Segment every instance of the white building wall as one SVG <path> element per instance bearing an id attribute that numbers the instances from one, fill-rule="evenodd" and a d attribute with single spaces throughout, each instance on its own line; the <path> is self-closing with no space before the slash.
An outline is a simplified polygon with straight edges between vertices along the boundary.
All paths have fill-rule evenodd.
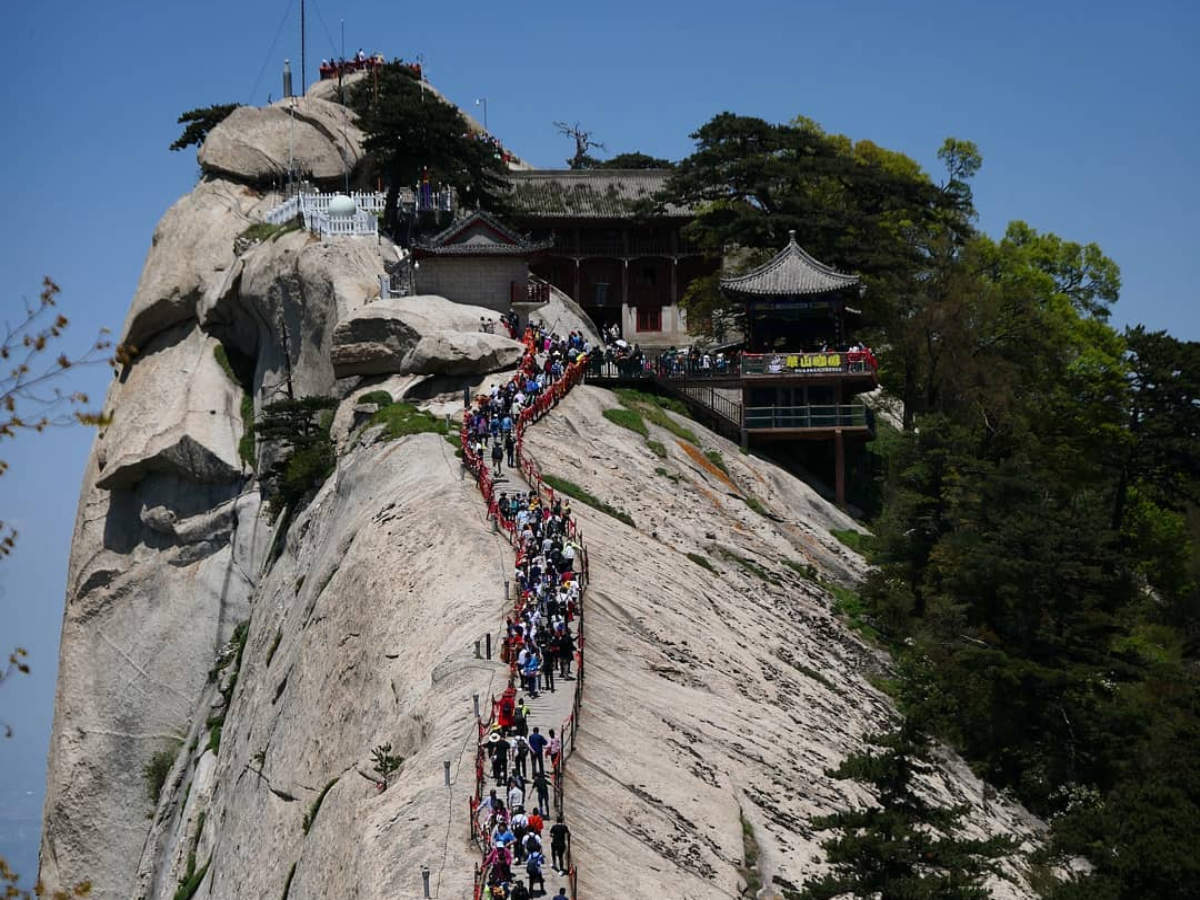
<path id="1" fill-rule="evenodd" d="M 477 257 L 471 258 L 427 257 L 420 260 L 415 272 L 415 289 L 418 294 L 437 294 L 458 303 L 483 306 L 498 312 L 507 312 L 510 307 L 510 285 L 514 282 L 523 286 L 528 283 L 528 265 L 526 260 L 513 257 Z"/>

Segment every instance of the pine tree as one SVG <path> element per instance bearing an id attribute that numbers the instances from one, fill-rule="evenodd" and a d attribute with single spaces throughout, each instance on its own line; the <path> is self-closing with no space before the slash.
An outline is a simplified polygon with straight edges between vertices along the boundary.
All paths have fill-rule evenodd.
<path id="1" fill-rule="evenodd" d="M 815 818 L 811 823 L 815 830 L 836 832 L 822 844 L 832 871 L 821 877 L 806 881 L 796 900 L 824 900 L 845 895 L 893 900 L 985 900 L 989 895 L 982 886 L 983 878 L 997 868 L 992 861 L 1012 850 L 1013 840 L 1000 836 L 978 841 L 957 835 L 965 807 L 938 807 L 919 794 L 914 779 L 931 771 L 929 740 L 907 721 L 894 731 L 867 737 L 868 743 L 882 751 L 853 754 L 828 775 L 843 780 L 852 780 L 872 787 L 878 804 Z"/>
<path id="2" fill-rule="evenodd" d="M 310 396 L 295 400 L 278 401 L 265 406 L 254 430 L 261 443 L 277 445 L 285 451 L 268 469 L 263 478 L 274 509 L 278 510 L 301 501 L 308 493 L 321 485 L 336 465 L 336 454 L 330 436 L 331 411 L 338 404 L 332 397 Z"/>
<path id="3" fill-rule="evenodd" d="M 360 127 L 366 135 L 364 146 L 387 186 L 383 224 L 388 233 L 397 234 L 399 190 L 416 185 L 426 172 L 432 181 L 455 187 L 462 206 L 503 213 L 508 189 L 507 168 L 494 144 L 474 136 L 463 113 L 427 88 L 407 65 L 397 62 L 382 66 L 370 77 L 350 87 L 347 103 L 358 115 Z"/>

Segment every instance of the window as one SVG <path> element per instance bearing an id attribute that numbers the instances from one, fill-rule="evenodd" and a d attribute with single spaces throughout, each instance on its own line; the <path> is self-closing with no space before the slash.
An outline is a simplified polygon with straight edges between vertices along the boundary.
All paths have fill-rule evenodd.
<path id="1" fill-rule="evenodd" d="M 658 332 L 662 331 L 662 307 L 637 307 L 637 331 L 642 332 Z"/>

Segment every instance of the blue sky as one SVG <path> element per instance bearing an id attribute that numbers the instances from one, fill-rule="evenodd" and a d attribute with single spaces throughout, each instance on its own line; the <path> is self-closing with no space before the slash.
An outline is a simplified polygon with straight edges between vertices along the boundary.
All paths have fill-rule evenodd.
<path id="1" fill-rule="evenodd" d="M 338 41 L 343 18 L 347 47 L 424 60 L 428 77 L 464 108 L 487 96 L 490 129 L 535 165 L 560 166 L 571 149 L 550 124 L 555 119 L 579 120 L 614 152 L 636 150 L 676 159 L 690 151 L 689 132 L 723 109 L 781 121 L 802 113 L 832 130 L 905 152 L 936 172 L 935 150 L 947 135 L 975 140 L 986 160 L 974 186 L 981 227 L 996 235 L 1016 217 L 1074 240 L 1095 241 L 1123 268 L 1124 288 L 1113 318 L 1119 324 L 1140 322 L 1200 340 L 1195 212 L 1200 206 L 1195 149 L 1200 143 L 1200 4 L 1193 2 L 857 2 L 677 2 L 396 4 L 363 0 L 308 0 L 310 75 Z M 217 102 L 261 102 L 279 95 L 279 72 L 285 55 L 299 74 L 298 0 L 185 3 L 39 1 L 8 6 L 0 43 L 8 75 L 1 83 L 7 214 L 0 218 L 0 303 L 10 323 L 47 273 L 60 282 L 75 344 L 83 347 L 101 326 L 120 330 L 157 219 L 198 177 L 193 152 L 168 153 L 181 110 Z M 0 743 L 0 851 L 25 872 L 33 872 L 68 546 L 90 434 L 78 429 L 0 445 L 13 470 L 0 479 L 0 518 L 21 528 L 17 554 L 0 564 L 0 650 L 21 642 L 31 650 L 34 674 L 0 686 L 0 717 L 16 726 L 17 737 Z M 82 375 L 80 384 L 100 397 L 109 377 L 101 368 Z"/>

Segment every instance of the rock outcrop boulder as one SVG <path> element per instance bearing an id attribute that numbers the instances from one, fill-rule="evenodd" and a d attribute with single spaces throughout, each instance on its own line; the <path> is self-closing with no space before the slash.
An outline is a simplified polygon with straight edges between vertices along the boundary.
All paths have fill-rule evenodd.
<path id="1" fill-rule="evenodd" d="M 225 484 L 241 480 L 244 468 L 238 454 L 238 442 L 244 429 L 239 408 L 243 391 L 224 370 L 216 355 L 219 342 L 184 323 L 157 336 L 124 376 L 120 403 L 113 408 L 113 420 L 99 438 L 101 468 L 97 486 L 106 489 L 129 488 L 152 472 L 172 473 L 182 481 L 203 484 Z"/>
<path id="2" fill-rule="evenodd" d="M 153 336 L 175 325 L 195 318 L 197 305 L 206 292 L 219 285 L 234 262 L 233 239 L 254 221 L 253 215 L 263 210 L 264 198 L 248 187 L 221 179 L 204 180 L 190 193 L 171 206 L 155 228 L 151 246 L 123 328 L 121 340 L 139 349 Z"/>
<path id="3" fill-rule="evenodd" d="M 315 97 L 296 97 L 294 111 L 287 99 L 269 107 L 240 106 L 211 130 L 198 153 L 199 164 L 205 173 L 228 179 L 258 184 L 276 180 L 287 176 L 290 158 L 293 170 L 306 173 L 320 181 L 332 181 L 355 169 L 362 157 L 362 134 L 352 113 L 340 105 Z"/>
<path id="4" fill-rule="evenodd" d="M 493 318 L 492 312 L 481 307 L 457 304 L 440 297 L 417 296 L 382 300 L 360 308 L 339 323 L 333 335 L 332 359 L 335 374 L 340 378 L 356 375 L 411 374 L 474 375 L 510 368 L 520 361 L 524 346 L 511 338 L 479 331 L 479 317 Z"/>

